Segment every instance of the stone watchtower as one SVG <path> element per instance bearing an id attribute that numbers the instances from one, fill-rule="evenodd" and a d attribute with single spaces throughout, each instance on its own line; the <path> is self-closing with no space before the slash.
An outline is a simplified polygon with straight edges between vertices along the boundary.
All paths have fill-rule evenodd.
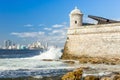
<path id="1" fill-rule="evenodd" d="M 70 15 L 69 13 L 70 19 L 70 28 L 73 28 L 82 26 L 82 21 L 83 15 L 81 11 L 76 7 L 75 8 L 75 9 L 71 11 Z"/>

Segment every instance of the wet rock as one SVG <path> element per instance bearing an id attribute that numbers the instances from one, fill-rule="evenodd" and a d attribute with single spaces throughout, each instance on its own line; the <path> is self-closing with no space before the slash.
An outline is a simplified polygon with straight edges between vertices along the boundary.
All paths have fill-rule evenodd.
<path id="1" fill-rule="evenodd" d="M 53 59 L 41 59 L 44 61 L 53 61 Z"/>
<path id="2" fill-rule="evenodd" d="M 84 80 L 99 80 L 99 78 L 95 76 L 91 75 L 89 75 L 85 77 Z"/>
<path id="3" fill-rule="evenodd" d="M 73 64 L 75 64 L 75 61 L 64 61 L 64 63 Z"/>
<path id="4" fill-rule="evenodd" d="M 62 77 L 62 80 L 80 80 L 82 77 L 83 72 L 83 68 L 79 68 L 73 71 L 74 72 L 69 72 Z"/>
<path id="5" fill-rule="evenodd" d="M 99 64 L 103 62 L 102 59 L 98 58 L 90 58 L 90 61 L 89 62 L 93 64 Z"/>
<path id="6" fill-rule="evenodd" d="M 82 77 L 83 72 L 83 68 L 79 68 L 73 71 L 75 78 L 75 80 L 80 80 Z"/>
<path id="7" fill-rule="evenodd" d="M 73 72 L 69 72 L 63 76 L 62 79 L 63 80 L 75 80 L 75 76 Z"/>
<path id="8" fill-rule="evenodd" d="M 111 80 L 111 78 L 109 77 L 103 77 L 99 80 Z"/>
<path id="9" fill-rule="evenodd" d="M 80 58 L 79 61 L 81 63 L 87 63 L 88 61 L 88 57 L 87 59 L 85 58 Z"/>
<path id="10" fill-rule="evenodd" d="M 69 52 L 67 47 L 63 47 L 65 48 L 63 54 L 61 58 L 62 59 L 67 60 L 65 59 L 69 60 L 67 59 L 72 60 L 79 60 L 80 63 L 86 63 L 99 64 L 103 63 L 109 65 L 113 65 L 120 64 L 120 58 L 114 57 L 112 58 L 111 56 L 110 58 L 104 57 L 93 57 L 86 55 L 74 56 L 76 55 L 69 54 L 67 54 L 71 52 Z M 67 43 L 66 42 L 66 44 L 67 44 Z"/>
<path id="11" fill-rule="evenodd" d="M 111 80 L 120 80 L 120 74 L 116 75 L 113 75 L 112 77 L 113 79 Z"/>

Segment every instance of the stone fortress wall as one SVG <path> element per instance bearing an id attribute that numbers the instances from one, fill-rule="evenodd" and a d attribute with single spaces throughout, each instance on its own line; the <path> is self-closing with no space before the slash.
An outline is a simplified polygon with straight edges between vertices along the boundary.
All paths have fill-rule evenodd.
<path id="1" fill-rule="evenodd" d="M 119 56 L 120 58 L 120 23 L 115 23 L 117 24 L 110 24 L 102 25 L 86 26 L 82 26 L 79 28 L 69 29 L 67 34 L 68 34 L 66 43 L 65 47 L 67 47 L 68 53 L 76 56 L 85 55 L 95 57 L 101 56 L 104 57 L 107 55 L 112 56 Z"/>
<path id="2" fill-rule="evenodd" d="M 77 57 L 81 56 L 85 55 L 83 56 L 98 57 L 119 57 L 120 59 L 120 23 L 114 23 L 110 24 L 103 24 L 95 25 L 83 26 L 79 26 L 75 27 L 73 26 L 69 28 L 67 34 L 67 38 L 66 43 L 64 47 L 64 51 L 63 56 L 67 54 L 68 56 L 70 55 L 77 56 Z"/>

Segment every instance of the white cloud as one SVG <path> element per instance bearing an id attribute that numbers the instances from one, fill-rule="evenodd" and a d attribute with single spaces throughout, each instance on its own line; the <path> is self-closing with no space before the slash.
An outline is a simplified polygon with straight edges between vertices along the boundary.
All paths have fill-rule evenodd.
<path id="1" fill-rule="evenodd" d="M 27 24 L 23 26 L 27 27 L 32 27 L 34 25 L 30 24 Z"/>
<path id="2" fill-rule="evenodd" d="M 44 24 L 40 24 L 37 26 L 47 26 Z"/>
<path id="3" fill-rule="evenodd" d="M 64 26 L 65 25 L 60 24 L 56 24 L 51 27 L 56 28 L 60 28 Z"/>
<path id="4" fill-rule="evenodd" d="M 53 30 L 52 32 L 53 34 L 60 33 L 62 31 L 60 30 Z"/>
<path id="5" fill-rule="evenodd" d="M 23 38 L 31 37 L 31 38 L 40 36 L 46 34 L 43 32 L 21 32 L 23 33 L 12 32 L 11 35 L 13 35 Z"/>
<path id="6" fill-rule="evenodd" d="M 67 23 L 65 22 L 61 24 L 56 24 L 52 26 L 53 30 L 52 28 L 51 32 L 47 33 L 52 36 L 58 35 L 59 36 L 63 35 L 66 36 L 67 28 L 68 30 Z"/>
<path id="7" fill-rule="evenodd" d="M 54 36 L 55 35 L 60 35 L 64 33 L 67 31 L 64 32 L 64 31 L 60 29 L 61 30 L 54 30 L 47 34 Z"/>
<path id="8" fill-rule="evenodd" d="M 58 24 L 60 25 L 56 24 L 50 27 L 46 27 L 42 28 L 47 31 L 44 32 L 42 31 L 36 32 L 20 32 L 22 33 L 18 32 L 13 32 L 10 34 L 21 38 L 27 40 L 29 39 L 29 41 L 34 39 L 35 40 L 39 40 L 45 42 L 47 42 L 52 45 L 58 45 L 56 46 L 63 45 L 64 45 L 66 39 L 66 35 L 67 29 L 69 27 L 66 27 L 66 23 L 62 24 L 64 23 L 60 24 Z M 49 30 L 49 34 L 48 32 Z"/>
<path id="9" fill-rule="evenodd" d="M 51 28 L 44 28 L 44 30 L 51 31 L 53 29 Z"/>
<path id="10" fill-rule="evenodd" d="M 53 30 L 53 31 L 49 33 L 49 35 L 60 34 L 61 30 Z"/>

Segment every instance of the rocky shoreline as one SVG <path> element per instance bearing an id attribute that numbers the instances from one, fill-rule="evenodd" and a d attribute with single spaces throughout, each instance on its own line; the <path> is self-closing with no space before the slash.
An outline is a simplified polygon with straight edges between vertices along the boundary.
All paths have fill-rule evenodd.
<path id="1" fill-rule="evenodd" d="M 116 71 L 110 72 L 108 71 L 104 72 L 104 71 L 100 73 L 98 69 L 99 68 L 84 67 L 79 67 L 81 68 L 77 68 L 74 70 L 70 71 L 65 74 L 54 76 L 55 75 L 42 77 L 37 76 L 33 76 L 32 78 L 32 76 L 26 77 L 10 78 L 0 78 L 0 80 L 120 80 L 120 71 Z"/>
<path id="2" fill-rule="evenodd" d="M 118 57 L 93 57 L 85 55 L 78 56 L 74 56 L 70 54 L 65 53 L 64 52 L 61 58 L 61 59 L 66 60 L 66 59 L 69 60 L 78 60 L 80 64 L 81 63 L 85 63 L 98 64 L 106 64 L 113 65 L 120 64 L 120 58 Z"/>
<path id="3" fill-rule="evenodd" d="M 99 75 L 101 74 L 97 75 L 99 74 L 85 74 L 85 72 L 91 70 L 91 68 L 87 67 L 82 67 L 78 68 L 74 70 L 71 72 L 66 73 L 61 79 L 62 80 L 120 80 L 120 72 L 112 72 L 106 73 Z"/>
<path id="4" fill-rule="evenodd" d="M 95 69 L 90 68 L 92 67 L 81 67 L 77 69 L 76 69 L 71 72 L 66 73 L 62 78 L 62 80 L 120 80 L 120 58 L 118 57 L 93 57 L 85 55 L 77 56 L 69 54 L 68 55 L 66 51 L 65 50 L 61 58 L 61 59 L 66 60 L 66 59 L 69 60 L 76 60 L 80 63 L 78 64 L 85 64 L 83 65 L 90 64 L 87 66 L 93 65 L 97 65 L 99 66 Z M 105 67 L 101 65 L 107 65 L 105 66 L 109 65 L 109 67 L 110 65 L 109 70 L 104 70 L 102 71 L 102 70 L 102 69 L 106 69 L 102 67 Z M 94 74 L 94 72 L 97 72 L 100 68 L 101 70 L 101 71 L 102 72 L 103 72 L 104 73 L 97 73 Z M 116 67 L 114 66 L 118 65 L 118 67 Z M 89 72 L 89 71 L 91 71 L 90 75 Z M 112 68 L 113 66 L 115 67 L 113 68 Z M 98 75 L 101 74 L 103 75 Z M 73 63 L 72 61 L 71 63 Z M 118 68 L 119 66 L 119 70 Z"/>
<path id="5" fill-rule="evenodd" d="M 54 75 L 41 77 L 33 76 L 24 77 L 12 78 L 0 78 L 0 80 L 120 80 L 120 66 L 119 62 L 120 63 L 118 58 L 111 59 L 101 58 L 96 58 L 83 56 L 78 58 L 74 58 L 76 57 L 69 58 L 69 60 L 64 60 L 64 57 L 61 61 L 67 64 L 71 64 L 70 65 L 75 67 L 73 71 L 73 69 L 68 71 L 63 74 L 61 74 L 56 76 Z M 53 60 L 47 59 L 43 61 L 55 61 Z"/>

